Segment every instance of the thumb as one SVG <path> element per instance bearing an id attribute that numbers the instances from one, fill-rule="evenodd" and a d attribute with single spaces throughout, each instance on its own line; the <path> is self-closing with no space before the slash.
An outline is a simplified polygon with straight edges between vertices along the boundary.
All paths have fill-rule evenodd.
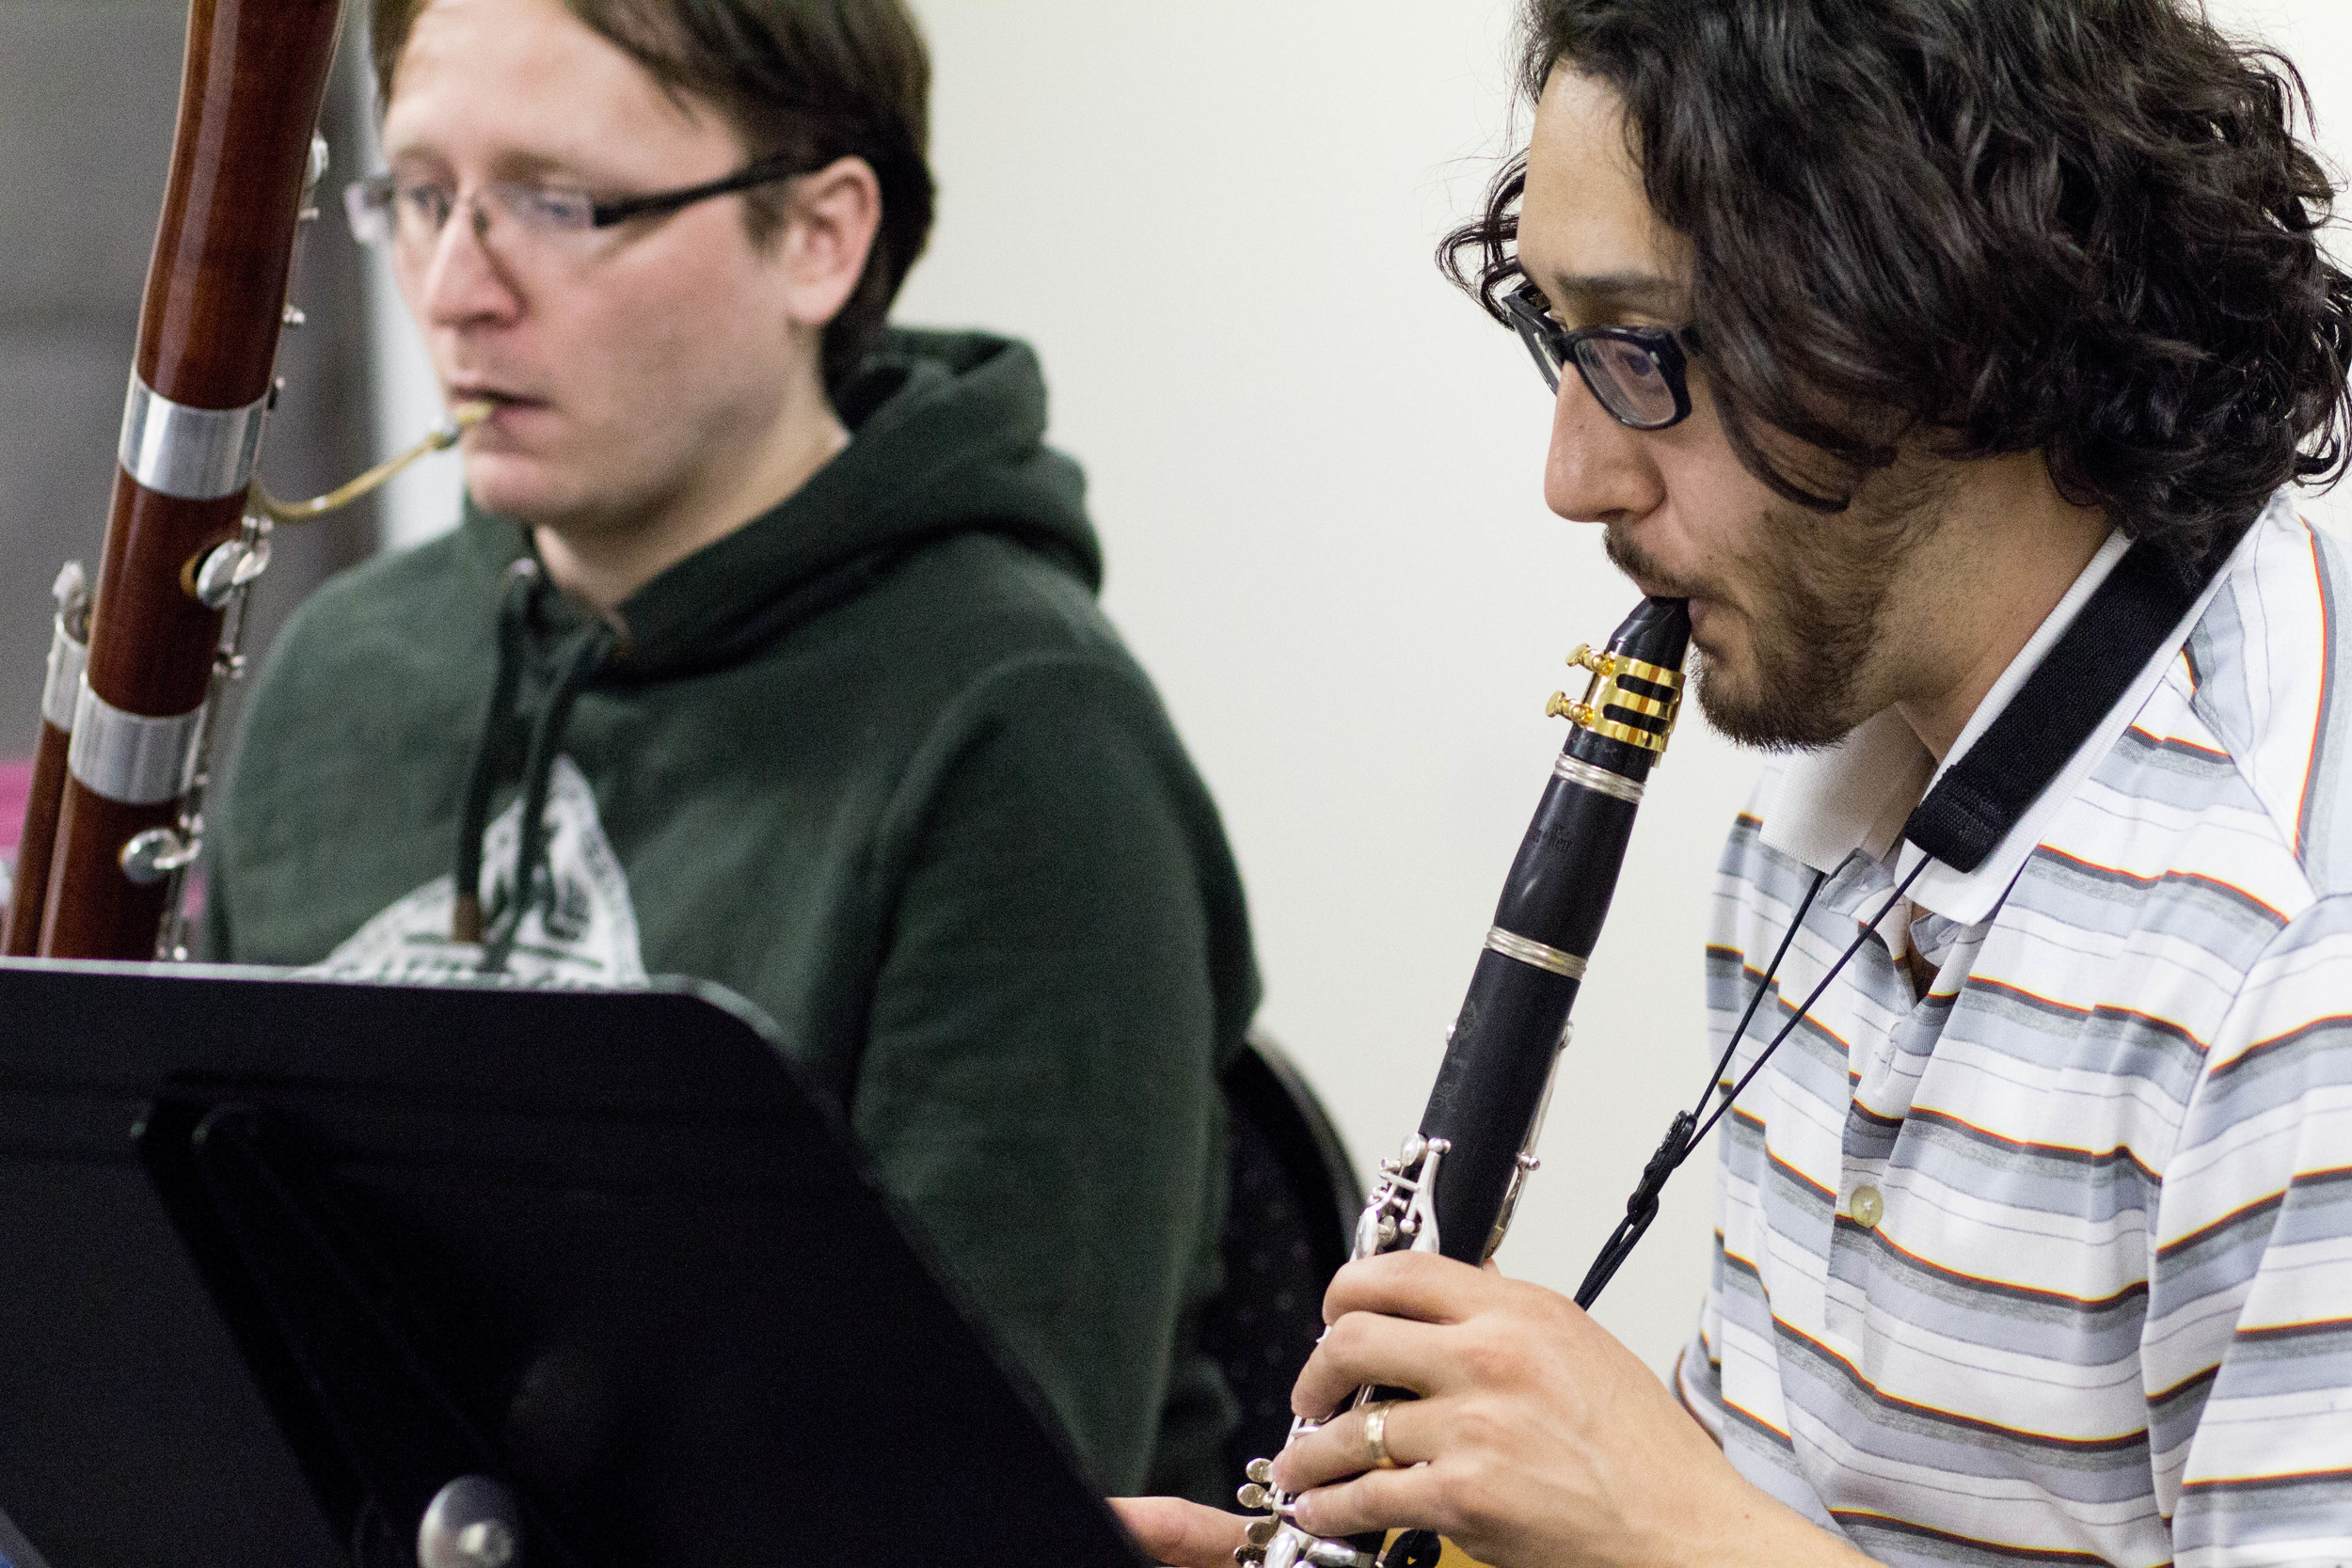
<path id="1" fill-rule="evenodd" d="M 1112 1497 L 1109 1504 L 1153 1561 L 1184 1568 L 1231 1568 L 1233 1552 L 1246 1542 L 1247 1519 L 1173 1497 Z"/>

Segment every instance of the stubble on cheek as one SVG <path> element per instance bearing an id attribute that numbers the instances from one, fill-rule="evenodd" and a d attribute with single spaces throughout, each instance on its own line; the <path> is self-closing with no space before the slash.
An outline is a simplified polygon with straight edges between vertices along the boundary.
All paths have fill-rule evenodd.
<path id="1" fill-rule="evenodd" d="M 1763 531 L 1778 546 L 1753 559 L 1755 612 L 1744 621 L 1747 657 L 1736 671 L 1718 671 L 1702 663 L 1695 694 L 1709 721 L 1735 741 L 1771 751 L 1804 751 L 1835 744 L 1874 710 L 1867 676 L 1883 632 L 1885 599 L 1899 552 L 1887 547 L 1880 531 L 1850 514 L 1828 515 L 1774 508 L 1764 514 Z"/>
<path id="2" fill-rule="evenodd" d="M 1764 508 L 1743 532 L 1750 545 L 1717 573 L 1740 594 L 1736 608 L 1718 590 L 1676 579 L 1629 538 L 1613 532 L 1606 546 L 1613 561 L 1645 584 L 1709 600 L 1708 643 L 1694 653 L 1692 692 L 1709 723 L 1736 742 L 1772 751 L 1811 750 L 1832 745 L 1881 706 L 1876 673 L 1885 636 L 1889 594 L 1903 565 L 1942 517 L 1948 492 L 1929 471 L 1899 469 L 1875 477 L 1845 513 L 1820 514 L 1790 506 Z"/>

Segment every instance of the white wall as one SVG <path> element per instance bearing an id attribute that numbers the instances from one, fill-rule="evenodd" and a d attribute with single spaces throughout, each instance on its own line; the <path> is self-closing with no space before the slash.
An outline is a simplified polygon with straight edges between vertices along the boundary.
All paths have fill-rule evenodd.
<path id="1" fill-rule="evenodd" d="M 1502 882 L 1565 730 L 1541 711 L 1574 643 L 1603 640 L 1638 596 L 1603 561 L 1597 533 L 1552 519 L 1538 494 L 1550 404 L 1518 341 L 1441 282 L 1430 260 L 1436 237 L 1471 209 L 1507 135 L 1508 3 L 1362 0 L 1345 8 L 1229 0 L 1151 8 L 1080 0 L 915 0 L 935 46 L 940 230 L 901 312 L 913 320 L 987 324 L 1033 340 L 1051 378 L 1056 438 L 1087 462 L 1110 562 L 1106 605 L 1157 678 L 1224 811 L 1248 879 L 1267 987 L 1263 1023 L 1306 1064 L 1364 1162 L 1391 1151 L 1418 1117 Z M 1659 773 L 1590 984 L 1536 1179 L 1502 1259 L 1511 1270 L 1571 1288 L 1674 1110 L 1702 1082 L 1698 929 L 1717 843 L 1755 768 L 1692 724 Z M 1659 1365 L 1686 1334 L 1703 1278 L 1708 1208 L 1699 1176 L 1604 1303 L 1604 1316 Z"/>
<path id="2" fill-rule="evenodd" d="M 1562 733 L 1540 714 L 1570 645 L 1607 634 L 1636 596 L 1604 562 L 1595 533 L 1550 518 L 1538 493 L 1549 407 L 1519 347 L 1439 281 L 1429 258 L 1436 236 L 1471 209 L 1493 159 L 1508 149 L 1509 0 L 1201 1 L 1162 8 L 1089 0 L 914 0 L 934 46 L 941 224 L 899 312 L 909 322 L 991 325 L 1037 343 L 1054 388 L 1054 438 L 1087 463 L 1111 569 L 1105 602 L 1160 685 L 1222 807 L 1248 884 L 1268 990 L 1263 1022 L 1308 1067 L 1363 1162 L 1388 1152 L 1417 1119 L 1499 887 Z M 1704 1078 L 1699 957 L 1704 904 L 1721 833 L 1753 782 L 1756 764 L 1692 722 L 1657 776 L 1593 973 L 1536 1179 L 1502 1259 L 1509 1271 L 1568 1289 L 1611 1225 L 1661 1130 Z M 1656 1232 L 1602 1302 L 1599 1317 L 1661 1370 L 1689 1333 L 1708 1258 L 1708 1174 L 1694 1166 L 1672 1191 Z M 2296 51 L 2329 107 L 2352 103 L 2332 67 L 2352 55 L 2352 21 L 2320 0 L 2242 0 L 2224 14 L 2253 19 Z M 434 416 L 429 384 L 405 342 L 389 358 L 385 445 L 410 441 Z M 450 516 L 457 476 L 446 462 L 408 480 L 392 526 L 412 538 Z"/>

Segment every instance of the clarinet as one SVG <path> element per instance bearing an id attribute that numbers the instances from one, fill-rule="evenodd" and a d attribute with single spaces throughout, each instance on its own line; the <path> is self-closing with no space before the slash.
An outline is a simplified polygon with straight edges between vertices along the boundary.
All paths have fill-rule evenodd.
<path id="1" fill-rule="evenodd" d="M 1426 1251 L 1481 1264 L 1500 1246 L 1526 1178 L 1537 1165 L 1534 1151 L 1569 1026 L 1569 1015 L 1614 889 L 1647 775 L 1666 747 L 1678 710 L 1690 625 L 1684 600 L 1649 598 L 1626 618 L 1602 652 L 1581 645 L 1568 661 L 1591 674 L 1581 703 L 1555 692 L 1547 712 L 1573 725 L 1510 871 L 1421 1123 L 1381 1174 L 1354 1235 L 1353 1258 L 1402 1250 Z M 1247 1509 L 1262 1510 L 1236 1561 L 1271 1568 L 1423 1568 L 1436 1561 L 1437 1542 L 1427 1531 L 1406 1532 L 1384 1555 L 1382 1534 L 1327 1540 L 1300 1529 L 1291 1515 L 1295 1499 L 1272 1484 L 1268 1460 L 1252 1460 L 1238 1498 Z M 1359 1389 L 1348 1407 L 1401 1391 Z M 1322 1424 L 1303 1418 L 1293 1422 L 1292 1441 Z"/>

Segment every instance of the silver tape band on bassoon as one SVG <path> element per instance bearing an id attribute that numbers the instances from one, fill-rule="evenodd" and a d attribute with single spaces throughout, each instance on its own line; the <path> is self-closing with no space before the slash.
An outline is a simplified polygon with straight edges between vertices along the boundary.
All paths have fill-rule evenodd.
<path id="1" fill-rule="evenodd" d="M 128 388 L 118 456 L 124 472 L 143 487 L 181 499 L 203 500 L 242 494 L 250 483 L 268 407 L 268 395 L 238 409 L 210 410 L 173 403 L 150 388 L 134 370 Z"/>
<path id="2" fill-rule="evenodd" d="M 92 793 L 125 805 L 152 805 L 175 800 L 184 792 L 195 743 L 201 726 L 203 709 L 164 719 L 141 716 L 115 707 L 92 691 L 85 675 L 80 685 L 68 759 L 71 775 Z"/>
<path id="3" fill-rule="evenodd" d="M 1525 964 L 1545 970 L 1566 978 L 1581 980 L 1588 965 L 1585 958 L 1533 941 L 1497 927 L 1491 927 L 1484 943 L 1485 948 Z"/>
<path id="4" fill-rule="evenodd" d="M 74 729 L 79 695 L 87 660 L 87 645 L 72 638 L 61 616 L 55 621 L 52 648 L 48 657 L 41 709 L 43 721 L 63 733 Z"/>
<path id="5" fill-rule="evenodd" d="M 1644 794 L 1645 784 L 1606 768 L 1581 760 L 1563 752 L 1555 760 L 1553 771 L 1561 780 L 1635 804 L 1640 802 Z"/>

